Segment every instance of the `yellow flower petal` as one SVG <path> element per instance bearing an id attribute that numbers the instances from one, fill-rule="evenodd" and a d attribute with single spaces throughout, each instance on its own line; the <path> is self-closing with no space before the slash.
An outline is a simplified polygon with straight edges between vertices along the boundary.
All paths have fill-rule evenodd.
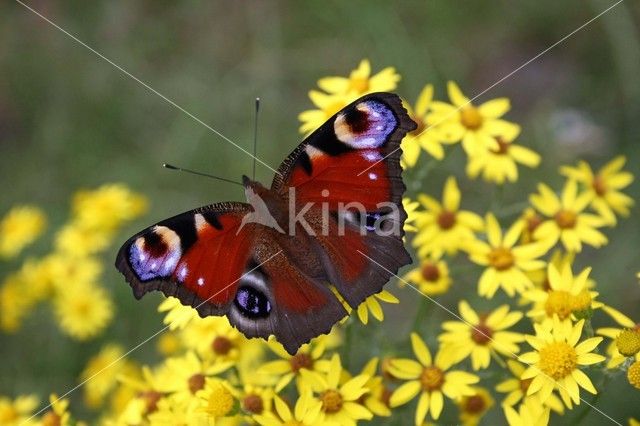
<path id="1" fill-rule="evenodd" d="M 431 415 L 435 421 L 438 419 L 442 411 L 444 403 L 444 400 L 442 392 L 436 390 L 431 393 L 430 403 L 430 407 Z"/>
<path id="2" fill-rule="evenodd" d="M 429 408 L 430 396 L 428 392 L 423 392 L 420 397 L 416 410 L 415 417 L 415 425 L 419 426 L 423 424 Z"/>
<path id="3" fill-rule="evenodd" d="M 420 392 L 421 388 L 420 382 L 413 380 L 405 383 L 396 389 L 391 396 L 389 400 L 390 407 L 396 407 L 402 405 L 406 403 L 412 399 Z"/>
<path id="4" fill-rule="evenodd" d="M 418 360 L 422 365 L 426 366 L 430 366 L 432 363 L 432 359 L 431 354 L 428 348 L 424 342 L 417 333 L 412 333 L 411 336 L 412 347 L 415 354 Z"/>

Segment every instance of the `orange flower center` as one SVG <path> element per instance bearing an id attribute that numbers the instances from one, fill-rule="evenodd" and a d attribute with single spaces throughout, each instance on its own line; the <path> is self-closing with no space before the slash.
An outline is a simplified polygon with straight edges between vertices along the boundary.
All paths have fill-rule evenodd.
<path id="1" fill-rule="evenodd" d="M 421 271 L 422 276 L 426 281 L 433 282 L 437 281 L 440 277 L 440 272 L 437 266 L 438 265 L 428 262 L 422 266 Z"/>
<path id="2" fill-rule="evenodd" d="M 486 408 L 486 404 L 484 398 L 480 395 L 474 395 L 467 398 L 464 405 L 464 411 L 468 413 L 474 414 L 481 413 Z"/>
<path id="3" fill-rule="evenodd" d="M 438 224 L 441 229 L 446 230 L 451 229 L 455 225 L 456 221 L 456 217 L 455 213 L 444 210 L 439 215 L 437 219 Z"/>
<path id="4" fill-rule="evenodd" d="M 427 127 L 425 122 L 421 117 L 415 116 L 411 116 L 412 119 L 417 125 L 416 129 L 410 132 L 411 135 L 416 136 L 420 135 L 426 128 Z"/>
<path id="5" fill-rule="evenodd" d="M 463 126 L 470 130 L 476 130 L 481 127 L 483 122 L 483 118 L 478 109 L 470 105 L 463 108 L 460 112 L 460 119 Z"/>
<path id="6" fill-rule="evenodd" d="M 204 387 L 205 381 L 205 376 L 199 373 L 192 376 L 188 379 L 188 386 L 192 394 L 196 394 L 196 392 L 200 390 Z"/>
<path id="7" fill-rule="evenodd" d="M 333 389 L 330 389 L 325 391 L 320 395 L 320 399 L 322 403 L 323 411 L 329 413 L 333 413 L 337 412 L 341 410 L 343 404 L 343 400 L 341 394 L 337 391 Z"/>
<path id="8" fill-rule="evenodd" d="M 520 388 L 523 393 L 523 394 L 527 395 L 526 394 L 530 385 L 533 380 L 533 378 L 529 378 L 527 379 L 521 379 L 520 382 Z"/>
<path id="9" fill-rule="evenodd" d="M 494 268 L 499 271 L 503 271 L 508 269 L 512 267 L 514 263 L 514 257 L 512 253 L 509 249 L 502 247 L 493 248 L 488 255 L 488 260 L 490 264 Z"/>
<path id="10" fill-rule="evenodd" d="M 542 218 L 538 215 L 534 213 L 534 214 L 526 219 L 527 228 L 528 232 L 533 233 L 538 227 L 542 222 Z"/>
<path id="11" fill-rule="evenodd" d="M 147 414 L 155 412 L 157 409 L 157 402 L 162 398 L 162 394 L 156 391 L 148 391 L 142 392 L 138 395 L 139 398 L 144 400 L 146 407 L 145 413 Z"/>
<path id="12" fill-rule="evenodd" d="M 539 353 L 540 357 L 539 366 L 541 370 L 549 376 L 556 380 L 562 379 L 570 374 L 577 367 L 577 354 L 574 348 L 565 342 L 552 342 L 541 349 Z"/>
<path id="13" fill-rule="evenodd" d="M 444 374 L 442 370 L 437 367 L 431 366 L 424 368 L 420 376 L 420 382 L 424 391 L 430 391 L 439 390 L 444 383 Z"/>
<path id="14" fill-rule="evenodd" d="M 217 336 L 213 341 L 211 346 L 214 353 L 218 355 L 227 355 L 233 347 L 231 340 L 226 337 L 222 336 Z"/>
<path id="15" fill-rule="evenodd" d="M 471 337 L 473 341 L 479 345 L 486 345 L 492 340 L 493 330 L 488 326 L 481 320 L 481 321 L 478 325 L 474 326 L 471 333 Z"/>
<path id="16" fill-rule="evenodd" d="M 498 145 L 497 149 L 492 150 L 493 153 L 499 155 L 506 155 L 508 152 L 510 147 L 510 143 L 506 142 L 503 138 L 498 136 L 495 139 Z"/>
<path id="17" fill-rule="evenodd" d="M 61 417 L 52 411 L 49 411 L 43 416 L 42 421 L 42 425 L 45 426 L 61 426 Z"/>
<path id="18" fill-rule="evenodd" d="M 258 395 L 252 394 L 248 394 L 250 395 L 245 396 L 242 402 L 243 409 L 248 412 L 252 414 L 261 414 L 264 408 L 262 398 Z"/>
<path id="19" fill-rule="evenodd" d="M 566 210 L 560 210 L 554 217 L 557 224 L 561 229 L 569 229 L 575 227 L 577 218 L 576 214 L 570 211 Z"/>
<path id="20" fill-rule="evenodd" d="M 604 180 L 601 176 L 597 175 L 594 179 L 592 183 L 592 186 L 597 195 L 601 197 L 605 195 L 607 191 L 606 184 Z"/>
<path id="21" fill-rule="evenodd" d="M 291 357 L 289 361 L 291 366 L 292 371 L 296 373 L 302 368 L 311 369 L 313 366 L 313 360 L 308 354 L 304 353 L 299 353 Z"/>

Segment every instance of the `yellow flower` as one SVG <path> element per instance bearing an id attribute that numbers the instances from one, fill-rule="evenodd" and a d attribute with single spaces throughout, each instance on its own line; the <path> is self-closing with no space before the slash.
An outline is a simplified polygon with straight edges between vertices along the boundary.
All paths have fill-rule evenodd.
<path id="1" fill-rule="evenodd" d="M 527 379 L 522 379 L 522 375 L 526 369 L 524 365 L 514 360 L 507 360 L 507 367 L 513 377 L 500 382 L 496 387 L 497 392 L 508 393 L 502 402 L 503 405 L 513 406 L 519 402 L 530 398 L 539 399 L 538 393 L 527 397 L 527 392 L 532 380 L 531 378 Z M 545 402 L 544 405 L 561 415 L 564 413 L 564 406 L 559 398 L 552 393 Z"/>
<path id="2" fill-rule="evenodd" d="M 133 372 L 135 368 L 131 362 L 123 358 L 124 356 L 124 350 L 120 345 L 114 344 L 108 344 L 101 349 L 99 353 L 90 359 L 80 376 L 80 381 L 84 384 L 83 388 L 84 392 L 85 401 L 88 407 L 93 408 L 97 408 L 103 405 L 106 396 L 116 387 L 118 375 L 127 374 L 127 371 Z"/>
<path id="3" fill-rule="evenodd" d="M 194 352 L 189 351 L 183 356 L 168 358 L 156 374 L 156 390 L 162 393 L 171 393 L 174 398 L 181 400 L 189 400 L 199 391 L 204 388 L 205 384 L 207 378 L 217 375 L 229 369 L 234 364 L 231 362 L 224 362 L 212 363 L 199 359 Z"/>
<path id="4" fill-rule="evenodd" d="M 300 377 L 301 371 L 306 370 L 322 373 L 326 371 L 328 367 L 328 362 L 322 358 L 325 352 L 326 345 L 324 336 L 321 336 L 302 346 L 295 355 L 289 355 L 284 349 L 281 344 L 274 339 L 269 339 L 267 345 L 280 359 L 269 361 L 262 365 L 258 370 L 258 374 L 262 374 L 275 376 L 280 378 L 275 386 L 275 391 L 279 392 L 290 383 L 294 377 Z"/>
<path id="5" fill-rule="evenodd" d="M 497 149 L 490 148 L 485 151 L 478 152 L 477 155 L 470 156 L 467 163 L 466 172 L 471 179 L 475 179 L 481 172 L 484 180 L 501 185 L 506 181 L 515 182 L 518 178 L 518 172 L 517 165 L 518 163 L 531 168 L 537 167 L 540 162 L 540 157 L 536 152 L 512 142 L 517 137 L 518 133 L 515 133 L 509 136 L 499 136 L 495 138 L 498 145 Z"/>
<path id="6" fill-rule="evenodd" d="M 71 284 L 93 282 L 97 281 L 103 271 L 103 264 L 95 257 L 84 257 L 80 259 L 55 252 L 44 258 L 43 263 L 56 291 L 66 291 L 66 288 Z"/>
<path id="7" fill-rule="evenodd" d="M 16 426 L 21 425 L 26 422 L 33 414 L 38 405 L 38 398 L 34 395 L 21 395 L 12 400 L 6 397 L 0 397 L 0 424 L 7 426 Z"/>
<path id="8" fill-rule="evenodd" d="M 368 393 L 363 396 L 363 405 L 376 416 L 385 417 L 389 417 L 391 413 L 388 403 L 388 391 L 384 384 L 383 379 L 381 376 L 376 375 L 378 363 L 379 359 L 374 357 L 364 366 L 360 374 L 368 376 L 369 380 L 365 383 L 365 387 L 369 389 Z"/>
<path id="9" fill-rule="evenodd" d="M 109 293 L 98 285 L 78 282 L 70 285 L 62 291 L 57 292 L 54 301 L 54 311 L 60 327 L 68 335 L 78 340 L 86 340 L 96 336 L 109 324 L 113 316 L 113 305 Z"/>
<path id="10" fill-rule="evenodd" d="M 53 425 L 60 426 L 70 426 L 71 424 L 70 414 L 68 410 L 69 402 L 67 399 L 59 398 L 55 393 L 50 395 L 49 401 L 50 399 L 51 408 L 43 414 L 41 419 L 43 426 Z"/>
<path id="11" fill-rule="evenodd" d="M 414 224 L 417 218 L 417 210 L 421 204 L 417 201 L 413 201 L 406 197 L 402 199 L 404 209 L 407 214 L 407 218 L 404 224 L 404 232 L 415 232 L 419 229 L 414 226 Z"/>
<path id="12" fill-rule="evenodd" d="M 499 146 L 495 138 L 499 136 L 508 139 L 514 139 L 521 129 L 517 124 L 499 118 L 510 110 L 510 101 L 506 98 L 499 98 L 488 101 L 477 107 L 472 104 L 469 98 L 463 95 L 456 83 L 449 81 L 447 87 L 449 98 L 452 104 L 436 101 L 431 104 L 432 113 L 428 117 L 428 124 L 438 126 L 447 140 L 461 141 L 465 152 L 471 156 L 484 152 L 488 149 L 498 150 Z"/>
<path id="13" fill-rule="evenodd" d="M 121 388 L 125 388 L 135 396 L 127 404 L 123 409 L 119 417 L 126 424 L 140 424 L 142 417 L 157 410 L 159 401 L 169 394 L 159 391 L 168 381 L 175 380 L 175 375 L 163 366 L 155 373 L 147 366 L 143 366 L 140 373 L 137 371 L 125 371 L 117 378 L 122 384 Z"/>
<path id="14" fill-rule="evenodd" d="M 404 287 L 407 281 L 416 286 L 421 293 L 431 296 L 443 294 L 447 292 L 451 286 L 452 280 L 449 274 L 448 266 L 444 260 L 437 260 L 428 257 L 421 261 L 419 266 L 405 274 L 402 280 L 398 283 L 400 287 Z"/>
<path id="15" fill-rule="evenodd" d="M 363 59 L 357 69 L 353 70 L 348 78 L 342 77 L 326 77 L 318 80 L 318 86 L 327 93 L 315 90 L 309 92 L 310 99 L 318 109 L 305 111 L 298 115 L 299 120 L 303 123 L 300 128 L 300 132 L 307 134 L 314 130 L 350 102 L 367 93 L 391 91 L 395 89 L 400 78 L 393 67 L 388 67 L 372 76 L 369 60 Z"/>
<path id="16" fill-rule="evenodd" d="M 0 257 L 7 258 L 12 258 L 16 256 L 28 245 L 37 239 L 42 233 L 46 226 L 46 217 L 43 211 L 36 207 L 25 205 L 13 207 L 0 221 Z"/>
<path id="17" fill-rule="evenodd" d="M 517 412 L 512 406 L 507 405 L 503 405 L 503 410 L 509 426 L 546 426 L 549 422 L 550 408 L 546 407 L 537 399 L 528 398 L 523 401 Z"/>
<path id="18" fill-rule="evenodd" d="M 163 323 L 169 326 L 169 330 L 179 330 L 183 329 L 193 321 L 200 319 L 200 318 L 197 312 L 193 307 L 182 304 L 179 299 L 172 297 L 168 297 L 162 301 L 158 307 L 158 312 L 167 312 L 163 321 Z"/>
<path id="19" fill-rule="evenodd" d="M 317 109 L 307 110 L 300 113 L 297 118 L 303 123 L 298 130 L 306 136 L 319 127 L 335 114 L 351 102 L 357 98 L 357 96 L 344 94 L 328 94 L 312 89 L 309 93 L 309 97 Z"/>
<path id="20" fill-rule="evenodd" d="M 537 335 L 525 337 L 530 346 L 535 350 L 519 356 L 519 360 L 530 365 L 522 375 L 522 379 L 532 379 L 527 391 L 527 395 L 539 394 L 543 404 L 556 388 L 559 392 L 560 396 L 567 407 L 572 409 L 572 403 L 580 404 L 579 386 L 593 394 L 597 392 L 588 376 L 579 369 L 580 366 L 592 365 L 604 361 L 605 357 L 592 352 L 602 340 L 602 337 L 589 338 L 579 343 L 584 325 L 584 319 L 574 325 L 570 322 L 562 322 L 557 317 L 540 324 L 533 324 Z"/>
<path id="21" fill-rule="evenodd" d="M 0 328 L 7 333 L 12 333 L 17 331 L 20 327 L 24 318 L 31 310 L 35 301 L 25 297 L 25 286 L 26 284 L 19 273 L 14 273 L 6 277 L 0 288 Z"/>
<path id="22" fill-rule="evenodd" d="M 194 318 L 188 327 L 184 328 L 180 334 L 183 344 L 186 348 L 195 350 L 203 359 L 209 359 L 215 361 L 234 361 L 238 360 L 243 345 L 247 340 L 236 328 L 232 327 L 227 318 L 211 316 L 204 318 Z"/>
<path id="23" fill-rule="evenodd" d="M 525 244 L 531 243 L 537 241 L 534 237 L 534 232 L 543 221 L 544 220 L 536 211 L 536 210 L 530 207 L 527 207 L 522 214 L 518 220 L 523 223 L 522 227 L 521 242 Z"/>
<path id="24" fill-rule="evenodd" d="M 623 156 L 618 156 L 604 166 L 595 174 L 587 162 L 580 161 L 576 167 L 565 166 L 561 168 L 561 173 L 569 178 L 583 184 L 586 192 L 591 196 L 591 207 L 607 221 L 612 224 L 616 224 L 616 219 L 615 212 L 625 217 L 629 215 L 629 210 L 633 203 L 633 199 L 619 191 L 629 185 L 633 180 L 633 174 L 621 170 L 627 159 Z"/>
<path id="25" fill-rule="evenodd" d="M 525 272 L 543 268 L 546 262 L 538 259 L 548 251 L 548 245 L 541 243 L 534 243 L 516 246 L 522 231 L 522 221 L 516 221 L 507 231 L 504 235 L 499 223 L 493 214 L 489 213 L 486 217 L 486 224 L 487 242 L 476 240 L 469 242 L 465 248 L 468 252 L 471 260 L 475 263 L 486 267 L 478 282 L 478 291 L 480 295 L 489 298 L 493 297 L 498 288 L 502 288 L 511 298 L 516 292 L 520 293 L 534 284 Z"/>
<path id="26" fill-rule="evenodd" d="M 76 222 L 72 222 L 62 227 L 55 235 L 55 246 L 56 250 L 68 257 L 74 256 L 77 257 L 82 257 L 97 253 L 108 247 L 113 237 L 113 232 L 102 228 L 89 228 Z"/>
<path id="27" fill-rule="evenodd" d="M 463 321 L 445 321 L 442 326 L 445 332 L 438 337 L 441 344 L 441 351 L 446 352 L 457 362 L 470 356 L 474 370 L 483 369 L 489 367 L 491 356 L 497 353 L 511 357 L 520 351 L 517 343 L 524 341 L 524 336 L 519 333 L 505 331 L 514 325 L 522 318 L 523 314 L 517 311 L 509 312 L 509 305 L 503 305 L 487 315 L 478 315 L 464 300 L 459 303 L 459 311 Z"/>
<path id="28" fill-rule="evenodd" d="M 472 389 L 476 392 L 472 395 L 468 395 L 461 398 L 457 403 L 460 413 L 459 417 L 463 426 L 476 426 L 489 409 L 496 403 L 487 389 L 478 387 Z"/>
<path id="29" fill-rule="evenodd" d="M 468 242 L 474 238 L 474 232 L 482 230 L 483 224 L 482 219 L 474 213 L 467 211 L 459 210 L 461 195 L 455 177 L 451 176 L 447 180 L 444 186 L 442 204 L 426 194 L 420 194 L 418 198 L 420 202 L 427 210 L 416 213 L 416 225 L 419 230 L 412 244 L 418 248 L 418 255 L 423 258 L 430 253 L 438 259 L 443 253 L 454 254 Z"/>
<path id="30" fill-rule="evenodd" d="M 102 229 L 106 231 L 113 231 L 124 222 L 134 219 L 144 213 L 147 209 L 147 203 L 146 198 L 130 190 L 125 184 L 107 184 L 93 190 L 83 190 L 76 192 L 73 199 L 72 208 L 75 220 L 83 229 Z"/>
<path id="31" fill-rule="evenodd" d="M 396 71 L 394 67 L 387 67 L 372 76 L 370 63 L 368 59 L 362 59 L 357 68 L 351 72 L 348 78 L 336 76 L 323 78 L 318 81 L 318 86 L 323 90 L 331 94 L 352 94 L 357 97 L 373 92 L 386 92 L 395 90 L 397 84 L 401 77 Z"/>
<path id="32" fill-rule="evenodd" d="M 256 386 L 250 384 L 244 383 L 243 390 L 231 389 L 234 396 L 239 402 L 240 409 L 246 414 L 249 419 L 254 419 L 258 416 L 272 413 L 272 404 L 275 392 L 274 394 L 273 388 Z"/>
<path id="33" fill-rule="evenodd" d="M 369 420 L 373 417 L 372 413 L 359 402 L 360 398 L 370 390 L 365 385 L 371 376 L 363 374 L 353 377 L 341 385 L 340 381 L 343 371 L 339 355 L 335 353 L 330 361 L 328 371 L 323 374 L 315 374 L 305 369 L 301 371 L 302 377 L 301 389 L 311 389 L 315 399 L 321 402 L 321 411 L 324 415 L 325 421 L 346 426 L 355 426 L 358 420 Z"/>
<path id="34" fill-rule="evenodd" d="M 403 140 L 401 146 L 403 152 L 402 161 L 404 167 L 411 167 L 415 166 L 422 148 L 430 155 L 438 160 L 444 159 L 444 150 L 441 143 L 450 143 L 455 142 L 445 140 L 444 135 L 440 134 L 437 126 L 427 126 L 427 116 L 433 96 L 433 86 L 429 84 L 424 87 L 419 95 L 414 108 L 407 104 L 404 105 L 410 116 L 417 124 L 417 128 L 408 134 Z"/>
<path id="35" fill-rule="evenodd" d="M 610 369 L 618 367 L 627 360 L 628 355 L 623 355 L 618 348 L 621 343 L 623 351 L 626 350 L 630 353 L 633 352 L 629 345 L 634 346 L 635 336 L 631 335 L 631 339 L 623 339 L 628 341 L 619 342 L 619 338 L 625 330 L 634 332 L 640 336 L 640 327 L 630 318 L 611 307 L 606 305 L 602 307 L 603 311 L 610 315 L 622 328 L 610 327 L 598 328 L 595 333 L 612 339 L 606 350 L 609 360 L 606 367 Z M 640 353 L 636 352 L 635 359 L 640 361 Z"/>
<path id="36" fill-rule="evenodd" d="M 182 347 L 180 339 L 176 332 L 167 331 L 158 336 L 156 347 L 159 353 L 164 356 L 169 356 L 176 355 L 177 353 Z"/>
<path id="37" fill-rule="evenodd" d="M 479 379 L 476 375 L 462 371 L 448 371 L 455 361 L 441 349 L 432 361 L 431 353 L 424 342 L 416 333 L 411 333 L 411 340 L 414 353 L 418 361 L 407 359 L 394 359 L 390 361 L 389 370 L 394 377 L 408 381 L 396 389 L 390 397 L 390 406 L 395 407 L 405 404 L 420 394 L 415 416 L 415 426 L 420 426 L 429 412 L 434 420 L 438 420 L 444 405 L 444 395 L 453 400 L 457 400 L 463 396 L 472 395 L 476 392 L 470 385 L 477 383 Z"/>
<path id="38" fill-rule="evenodd" d="M 598 295 L 596 291 L 590 291 L 588 287 L 588 280 L 591 268 L 586 268 L 577 275 L 573 275 L 570 263 L 566 262 L 559 268 L 551 262 L 548 266 L 547 271 L 548 289 L 536 288 L 525 292 L 523 296 L 527 300 L 535 303 L 527 315 L 537 321 L 556 317 L 563 321 L 577 320 L 581 317 L 590 316 L 590 310 L 601 308 L 603 304 L 595 300 Z"/>
<path id="39" fill-rule="evenodd" d="M 382 290 L 382 291 L 369 297 L 357 307 L 357 313 L 358 317 L 363 324 L 368 324 L 369 316 L 369 310 L 372 316 L 379 321 L 384 321 L 384 313 L 378 300 L 392 304 L 398 304 L 399 300 L 392 294 L 386 290 Z"/>
<path id="40" fill-rule="evenodd" d="M 569 180 L 565 185 L 560 198 L 547 186 L 539 183 L 538 189 L 539 193 L 530 196 L 530 201 L 539 212 L 548 218 L 535 229 L 534 236 L 536 240 L 549 240 L 549 244 L 555 244 L 559 239 L 568 251 L 581 252 L 583 242 L 595 247 L 601 247 L 609 241 L 597 228 L 604 225 L 604 221 L 601 217 L 583 212 L 590 202 L 591 198 L 590 194 L 586 192 L 578 194 L 578 187 L 575 180 Z"/>
<path id="41" fill-rule="evenodd" d="M 640 361 L 634 361 L 629 367 L 627 371 L 627 378 L 630 384 L 635 388 L 640 390 Z"/>
<path id="42" fill-rule="evenodd" d="M 289 407 L 285 401 L 280 397 L 276 395 L 274 399 L 275 410 L 278 416 L 272 415 L 265 415 L 255 416 L 255 420 L 262 426 L 326 426 L 329 424 L 324 421 L 321 410 L 322 406 L 321 402 L 313 398 L 311 392 L 309 391 L 301 394 L 297 400 L 293 412 Z"/>
<path id="43" fill-rule="evenodd" d="M 197 425 L 207 425 L 211 423 L 215 424 L 215 420 L 207 418 L 208 414 L 203 411 L 195 411 L 200 407 L 191 400 L 186 401 L 173 398 L 162 398 L 157 401 L 155 409 L 148 414 L 147 418 L 151 426 L 167 426 L 174 425 L 178 426 Z M 205 400 L 199 400 L 200 404 L 204 404 Z"/>
<path id="44" fill-rule="evenodd" d="M 210 426 L 214 426 L 217 420 L 230 416 L 235 415 L 234 411 L 236 407 L 236 400 L 233 395 L 233 392 L 228 382 L 218 379 L 206 378 L 202 389 L 198 390 L 195 394 L 201 405 L 195 411 L 207 413 Z"/>

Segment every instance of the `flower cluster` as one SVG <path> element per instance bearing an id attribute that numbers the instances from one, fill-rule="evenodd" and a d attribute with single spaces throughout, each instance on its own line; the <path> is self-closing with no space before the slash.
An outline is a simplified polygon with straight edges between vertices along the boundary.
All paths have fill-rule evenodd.
<path id="1" fill-rule="evenodd" d="M 18 270 L 8 275 L 0 287 L 0 329 L 5 332 L 17 332 L 25 318 L 40 302 L 50 301 L 57 323 L 64 333 L 77 340 L 85 340 L 100 334 L 112 319 L 114 309 L 110 294 L 100 283 L 103 270 L 103 260 L 100 256 L 109 246 L 123 224 L 141 215 L 146 209 L 146 201 L 142 196 L 134 193 L 122 184 L 110 184 L 96 189 L 76 192 L 72 202 L 71 218 L 55 232 L 52 250 L 40 257 L 28 257 Z M 2 252 L 15 255 L 25 246 L 39 235 L 46 221 L 44 213 L 33 207 L 18 207 L 11 210 L 2 221 Z"/>
<path id="2" fill-rule="evenodd" d="M 630 392 L 640 388 L 640 329 L 638 322 L 610 306 L 601 298 L 590 267 L 580 267 L 585 246 L 597 250 L 608 244 L 607 231 L 629 213 L 634 201 L 624 193 L 634 177 L 624 169 L 625 157 L 617 157 L 596 171 L 586 162 L 561 167 L 560 176 L 565 179 L 559 188 L 540 182 L 535 192 L 508 206 L 494 201 L 490 207 L 474 207 L 473 191 L 500 194 L 503 187 L 520 179 L 518 166 L 539 167 L 542 156 L 516 142 L 521 127 L 503 117 L 511 110 L 508 98 L 497 98 L 475 106 L 454 81 L 447 84 L 448 101 L 435 100 L 434 85 L 425 85 L 414 104 L 404 103 L 418 128 L 404 139 L 402 161 L 410 190 L 405 200 L 407 245 L 414 247 L 417 261 L 383 292 L 368 298 L 351 317 L 337 324 L 331 333 L 312 340 L 291 357 L 278 342 L 244 338 L 224 317 L 200 318 L 194 309 L 168 297 L 158 307 L 168 328 L 157 337 L 158 362 L 139 362 L 121 344 L 108 343 L 88 361 L 80 377 L 87 406 L 98 411 L 104 425 L 243 424 L 271 426 L 288 425 L 353 425 L 369 421 L 423 424 L 433 421 L 477 426 L 484 418 L 490 424 L 528 425 L 565 424 L 563 416 L 583 403 L 586 396 L 603 392 L 607 378 L 618 370 L 626 375 Z M 56 291 L 57 282 L 95 284 L 102 268 L 97 256 L 121 223 L 143 212 L 144 200 L 117 185 L 79 194 L 74 200 L 72 220 L 56 236 L 54 252 L 39 260 L 29 260 L 18 273 L 8 277 L 0 293 L 2 329 L 14 331 L 29 306 L 25 291 L 54 296 L 54 309 L 64 331 L 78 338 L 88 338 L 108 320 L 112 307 L 107 296 L 94 286 L 90 295 Z M 368 60 L 364 60 L 346 77 L 324 77 L 308 95 L 316 108 L 300 113 L 301 133 L 308 134 L 348 103 L 369 92 L 395 90 L 401 77 L 392 66 L 374 73 Z M 400 288 L 423 295 L 410 331 L 403 318 L 392 325 L 404 328 L 386 343 L 372 342 L 369 330 L 379 331 L 389 304 L 398 304 Z M 31 418 L 38 403 L 34 395 L 0 398 L 0 423 L 19 424 Z M 33 240 L 42 227 L 30 214 L 9 213 L 6 237 L 15 239 L 16 252 Z M 51 406 L 36 418 L 44 424 L 72 424 L 68 401 L 51 395 Z M 457 149 L 466 163 L 466 173 L 447 173 L 447 160 Z M 437 185 L 428 174 L 436 163 L 447 176 Z M 367 346 L 354 344 L 354 335 L 366 329 Z M 81 300 L 92 310 L 83 312 Z"/>

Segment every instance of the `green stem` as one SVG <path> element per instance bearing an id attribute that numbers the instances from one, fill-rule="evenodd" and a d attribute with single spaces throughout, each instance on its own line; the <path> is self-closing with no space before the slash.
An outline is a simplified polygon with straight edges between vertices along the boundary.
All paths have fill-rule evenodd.
<path id="1" fill-rule="evenodd" d="M 428 311 L 429 300 L 425 298 L 420 298 L 418 307 L 412 328 L 412 331 L 418 332 L 421 330 L 421 326 L 424 322 L 425 316 Z"/>
<path id="2" fill-rule="evenodd" d="M 603 378 L 598 388 L 600 390 L 597 394 L 593 396 L 589 404 L 591 405 L 584 404 L 586 405 L 581 412 L 577 415 L 572 424 L 577 425 L 582 425 L 583 421 L 586 416 L 591 410 L 591 406 L 595 406 L 604 390 L 605 387 L 609 379 L 609 374 L 603 374 Z"/>

